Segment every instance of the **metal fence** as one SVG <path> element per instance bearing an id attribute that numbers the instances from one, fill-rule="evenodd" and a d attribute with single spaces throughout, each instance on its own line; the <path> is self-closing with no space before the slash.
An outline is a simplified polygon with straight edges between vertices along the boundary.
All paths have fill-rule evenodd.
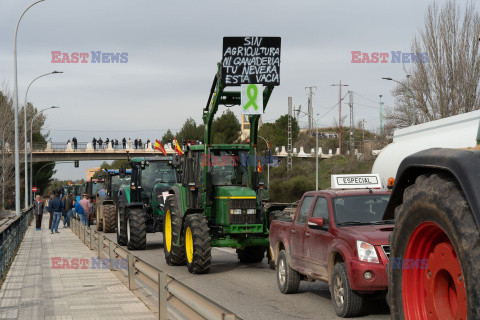
<path id="1" fill-rule="evenodd" d="M 7 273 L 11 265 L 28 227 L 33 218 L 33 211 L 31 206 L 27 209 L 23 210 L 21 215 L 4 219 L 0 224 L 0 285 L 4 282 Z"/>
<path id="2" fill-rule="evenodd" d="M 128 264 L 127 274 L 128 278 L 128 286 L 130 290 L 136 290 L 136 278 L 158 294 L 158 314 L 160 320 L 167 320 L 167 302 L 185 316 L 193 314 L 197 317 L 210 320 L 242 320 L 232 312 L 221 306 L 159 269 L 140 259 L 107 238 L 92 228 L 86 227 L 73 217 L 71 220 L 71 227 L 74 232 L 91 250 L 95 250 L 98 258 L 103 259 L 108 259 L 110 271 L 119 270 L 119 266 L 111 262 L 120 258 L 125 260 Z"/>

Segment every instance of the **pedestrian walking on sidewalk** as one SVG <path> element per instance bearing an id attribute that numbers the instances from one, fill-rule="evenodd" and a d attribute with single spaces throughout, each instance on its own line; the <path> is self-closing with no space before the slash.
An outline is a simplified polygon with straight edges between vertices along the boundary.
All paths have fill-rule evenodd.
<path id="1" fill-rule="evenodd" d="M 50 205 L 54 197 L 53 196 L 52 194 L 50 197 L 49 195 L 49 197 L 46 202 L 47 202 L 47 210 L 49 213 L 49 228 L 50 230 L 52 225 L 53 219 L 53 213 L 49 211 Z"/>
<path id="2" fill-rule="evenodd" d="M 41 230 L 41 225 L 43 214 L 44 208 L 44 204 L 41 200 L 41 199 L 40 195 L 37 195 L 33 205 L 33 209 L 36 220 L 36 231 Z"/>
<path id="3" fill-rule="evenodd" d="M 75 200 L 74 201 L 74 209 L 76 213 L 77 214 L 80 221 L 82 224 L 84 221 L 84 212 L 83 208 L 80 203 Z"/>
<path id="4" fill-rule="evenodd" d="M 63 225 L 64 228 L 69 228 L 70 226 L 70 220 L 72 216 L 73 210 L 73 194 L 71 193 L 69 193 L 67 197 L 65 199 L 65 205 L 64 203 L 65 208 L 65 212 L 66 212 Z"/>
<path id="5" fill-rule="evenodd" d="M 83 221 L 82 221 L 85 226 L 88 226 L 90 212 L 91 210 L 91 204 L 89 199 L 88 198 L 88 194 L 83 194 L 83 199 L 79 201 L 79 204 L 82 206 L 84 214 L 83 215 Z"/>
<path id="6" fill-rule="evenodd" d="M 63 203 L 60 198 L 58 193 L 55 193 L 54 199 L 50 201 L 49 208 L 49 212 L 53 215 L 53 219 L 52 224 L 50 229 L 52 234 L 53 234 L 55 230 L 55 233 L 59 233 L 58 231 L 58 227 L 63 211 L 64 213 L 64 208 Z"/>

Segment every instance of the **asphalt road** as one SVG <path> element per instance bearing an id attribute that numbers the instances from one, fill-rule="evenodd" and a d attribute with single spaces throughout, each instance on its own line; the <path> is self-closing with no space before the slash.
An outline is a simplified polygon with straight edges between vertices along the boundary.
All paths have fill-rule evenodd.
<path id="1" fill-rule="evenodd" d="M 130 251 L 138 257 L 170 274 L 217 303 L 227 308 L 245 320 L 270 319 L 274 320 L 309 319 L 340 319 L 335 314 L 327 285 L 320 282 L 309 283 L 301 281 L 300 291 L 296 294 L 285 295 L 279 292 L 276 281 L 276 273 L 268 267 L 266 259 L 261 263 L 255 264 L 244 264 L 239 262 L 234 249 L 218 248 L 212 248 L 212 265 L 210 273 L 205 275 L 196 275 L 190 274 L 185 266 L 172 267 L 166 264 L 164 257 L 162 233 L 147 234 L 147 249 L 139 251 Z M 362 319 L 390 319 L 389 310 L 384 299 L 368 300 Z M 116 233 L 104 235 L 116 243 Z"/>

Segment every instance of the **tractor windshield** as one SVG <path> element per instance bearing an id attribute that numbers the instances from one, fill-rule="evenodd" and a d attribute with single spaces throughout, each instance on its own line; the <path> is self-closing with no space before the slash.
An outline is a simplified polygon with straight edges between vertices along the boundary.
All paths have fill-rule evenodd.
<path id="1" fill-rule="evenodd" d="M 104 183 L 102 182 L 96 182 L 98 183 L 93 183 L 92 188 L 92 195 L 96 195 L 99 190 L 104 189 Z"/>
<path id="2" fill-rule="evenodd" d="M 141 180 L 141 184 L 144 192 L 151 193 L 155 184 L 160 182 L 168 185 L 172 185 L 177 182 L 177 178 L 175 170 L 168 162 L 164 161 L 158 161 L 154 162 L 149 162 L 148 166 L 142 171 Z"/>
<path id="3" fill-rule="evenodd" d="M 130 183 L 130 176 L 126 176 L 125 178 L 122 178 L 118 175 L 116 175 L 112 177 L 111 182 L 111 193 L 113 198 L 116 198 L 120 189 L 122 185 L 129 185 Z"/>
<path id="4" fill-rule="evenodd" d="M 248 174 L 249 152 L 244 150 L 211 150 L 210 156 L 203 164 L 211 167 L 213 181 L 213 185 L 219 186 L 232 185 L 247 185 L 248 181 Z"/>

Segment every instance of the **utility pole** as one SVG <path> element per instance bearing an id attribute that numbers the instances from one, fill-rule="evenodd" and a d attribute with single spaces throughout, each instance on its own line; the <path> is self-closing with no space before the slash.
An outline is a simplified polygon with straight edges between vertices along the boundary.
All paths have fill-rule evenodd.
<path id="1" fill-rule="evenodd" d="M 293 148 L 292 137 L 292 97 L 288 97 L 288 137 L 287 154 L 288 152 L 287 161 L 287 171 L 291 170 L 293 165 L 292 160 L 292 155 L 293 151 L 292 146 Z"/>
<path id="2" fill-rule="evenodd" d="M 381 100 L 382 99 L 382 95 L 379 95 L 380 99 L 380 111 L 379 109 L 380 115 L 380 137 L 384 136 L 383 135 L 383 112 L 382 108 L 383 104 Z"/>
<path id="3" fill-rule="evenodd" d="M 364 125 L 365 123 L 365 119 L 362 119 L 362 123 L 363 133 L 363 138 L 362 142 L 364 143 L 365 139 L 365 129 Z"/>
<path id="4" fill-rule="evenodd" d="M 305 87 L 305 90 L 308 90 L 308 129 L 311 130 L 313 129 L 313 114 L 312 97 L 313 95 L 316 91 L 316 86 L 312 86 L 308 87 Z M 315 89 L 315 92 L 312 90 Z"/>
<path id="5" fill-rule="evenodd" d="M 349 86 L 345 84 L 342 85 L 341 81 L 340 79 L 339 84 L 331 84 L 331 86 L 339 86 L 339 154 L 341 154 L 341 116 L 341 111 L 342 93 L 342 86 Z"/>
<path id="6" fill-rule="evenodd" d="M 355 129 L 354 120 L 353 100 L 353 92 L 351 91 L 349 91 L 349 96 L 350 116 L 350 154 L 352 154 L 353 156 L 354 150 L 354 142 L 355 144 L 354 137 L 354 127 Z"/>

